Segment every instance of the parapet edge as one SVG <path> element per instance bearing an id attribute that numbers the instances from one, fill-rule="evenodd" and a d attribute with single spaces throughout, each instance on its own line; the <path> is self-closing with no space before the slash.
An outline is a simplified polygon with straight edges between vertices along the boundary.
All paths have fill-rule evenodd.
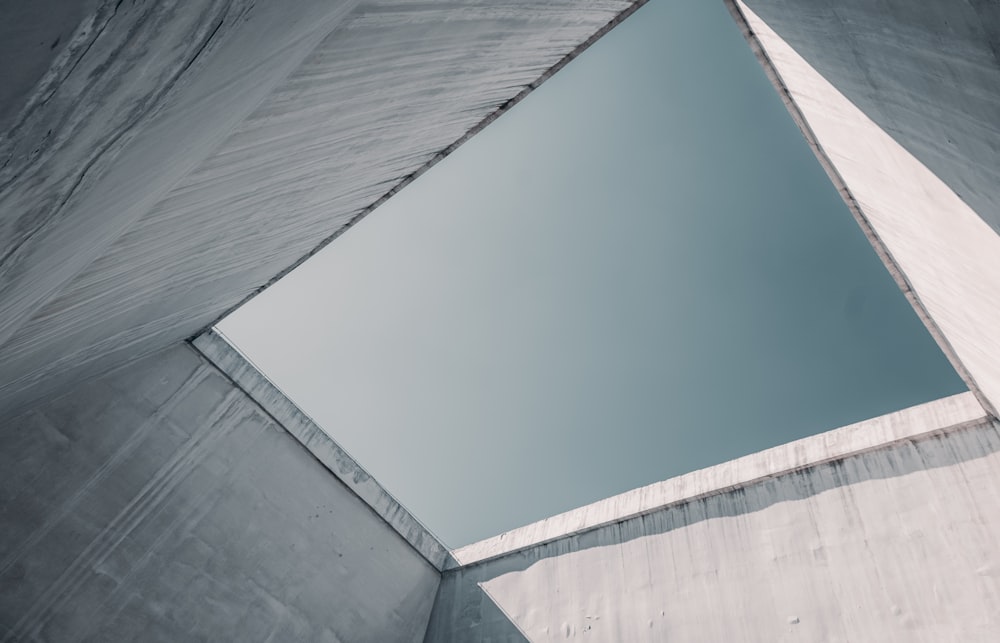
<path id="1" fill-rule="evenodd" d="M 188 344 L 248 396 L 304 447 L 327 469 L 376 513 L 414 549 L 440 573 L 451 559 L 448 548 L 400 503 L 352 457 L 279 389 L 246 357 L 217 330 L 211 329 L 192 339 Z"/>
<path id="2" fill-rule="evenodd" d="M 990 417 L 972 392 L 964 392 L 825 432 L 620 494 L 454 550 L 444 572 L 483 562 L 568 537 L 701 498 L 724 493 L 766 479 L 892 445 L 896 443 L 959 429 L 990 421 Z"/>

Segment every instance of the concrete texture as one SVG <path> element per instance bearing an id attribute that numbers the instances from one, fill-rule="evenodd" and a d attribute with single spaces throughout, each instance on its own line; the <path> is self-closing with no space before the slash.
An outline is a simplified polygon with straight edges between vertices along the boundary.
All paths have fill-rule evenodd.
<path id="1" fill-rule="evenodd" d="M 451 0 L 435 4 L 386 0 L 347 1 L 199 0 L 182 4 L 104 1 L 83 21 L 30 95 L 11 89 L 5 111 L 18 114 L 0 141 L 0 414 L 10 413 L 67 385 L 195 335 L 333 237 L 522 96 L 636 4 L 626 0 L 557 0 L 541 3 L 512 0 Z"/>
<path id="2" fill-rule="evenodd" d="M 959 373 L 987 409 L 995 414 L 1000 405 L 1000 326 L 995 324 L 1000 306 L 1000 163 L 1000 67 L 996 44 L 1000 35 L 1000 10 L 995 3 L 929 2 L 916 11 L 910 2 L 738 0 L 729 5 L 787 105 L 880 256 Z"/>
<path id="3" fill-rule="evenodd" d="M 11 123 L 17 116 L 17 111 L 27 103 L 36 86 L 44 77 L 53 61 L 61 55 L 73 34 L 84 18 L 92 14 L 101 0 L 34 0 L 30 2 L 19 0 L 0 0 L 0 57 L 5 63 L 0 69 L 0 131 L 6 132 Z"/>
<path id="4" fill-rule="evenodd" d="M 191 344 L 208 360 L 245 392 L 273 419 L 297 440 L 336 477 L 380 516 L 403 538 L 439 571 L 450 561 L 450 551 L 393 497 L 357 462 L 280 391 L 251 363 L 232 346 L 217 332 L 213 330 L 196 337 Z"/>
<path id="5" fill-rule="evenodd" d="M 984 415 L 970 395 L 963 394 L 773 449 L 596 504 L 509 534 L 516 543 L 504 551 L 496 547 L 507 535 L 455 552 L 468 564 L 444 573 L 425 642 L 588 640 L 592 641 L 993 641 L 1000 628 L 1000 559 L 994 546 L 1000 536 L 1000 516 L 994 511 L 1000 500 L 1000 424 Z M 648 496 L 666 500 L 665 505 L 636 514 Z M 568 531 L 561 537 L 550 531 L 556 522 Z"/>
<path id="6" fill-rule="evenodd" d="M 499 535 L 455 550 L 450 568 L 469 565 L 512 553 L 572 535 L 589 531 L 679 504 L 741 487 L 830 461 L 839 460 L 905 440 L 918 438 L 942 429 L 982 423 L 987 419 L 987 414 L 971 393 L 964 393 L 906 409 L 785 444 L 721 464 L 633 490 Z"/>
<path id="7" fill-rule="evenodd" d="M 322 640 L 326 641 L 767 640 L 994 641 L 1000 628 L 1000 475 L 1000 329 L 1000 258 L 998 10 L 996 3 L 835 0 L 730 0 L 730 6 L 799 124 L 885 262 L 974 393 L 949 398 L 633 492 L 461 549 L 452 561 L 431 535 L 270 385 L 213 335 L 180 344 L 337 234 L 499 113 L 638 4 L 620 0 L 394 2 L 387 0 L 133 2 L 52 0 L 25 8 L 2 28 L 1 52 L 25 50 L 25 67 L 0 77 L 0 375 L 0 456 L 0 640 Z"/>
<path id="8" fill-rule="evenodd" d="M 4 425 L 0 443 L 0 641 L 18 641 L 421 641 L 439 578 L 439 570 L 258 405 L 191 347 L 181 344 L 100 379 L 92 380 Z"/>

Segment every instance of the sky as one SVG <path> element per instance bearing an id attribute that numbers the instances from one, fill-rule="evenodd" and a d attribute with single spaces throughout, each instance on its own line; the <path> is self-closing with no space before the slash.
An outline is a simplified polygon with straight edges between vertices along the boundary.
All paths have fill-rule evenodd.
<path id="1" fill-rule="evenodd" d="M 222 322 L 220 330 L 448 546 L 463 545 L 622 492 L 783 443 L 966 390 L 891 279 L 795 126 L 721 1 L 652 0 L 515 107 L 292 273 Z"/>

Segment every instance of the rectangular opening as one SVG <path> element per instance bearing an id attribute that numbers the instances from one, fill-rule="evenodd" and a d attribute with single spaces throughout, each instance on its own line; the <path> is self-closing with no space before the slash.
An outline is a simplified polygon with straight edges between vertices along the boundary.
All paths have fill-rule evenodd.
<path id="1" fill-rule="evenodd" d="M 457 547 L 608 496 L 800 438 L 967 390 L 873 251 L 783 105 L 722 3 L 651 1 L 512 109 L 328 247 L 222 322 L 218 328 L 293 400 L 448 544 Z"/>

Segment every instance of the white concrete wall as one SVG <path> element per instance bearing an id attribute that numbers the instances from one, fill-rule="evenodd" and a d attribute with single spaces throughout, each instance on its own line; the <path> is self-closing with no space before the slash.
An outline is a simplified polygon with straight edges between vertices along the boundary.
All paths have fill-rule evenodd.
<path id="1" fill-rule="evenodd" d="M 971 395 L 966 394 L 810 438 L 605 501 L 455 552 L 466 564 L 444 574 L 425 641 L 432 642 L 541 641 L 631 641 L 995 641 L 1000 627 L 1000 523 L 1000 425 L 986 417 Z M 663 497 L 676 494 L 666 506 L 634 514 L 645 498 Z M 548 532 L 554 520 L 570 530 L 563 537 Z M 891 441 L 872 449 L 871 434 Z M 503 540 L 513 541 L 504 554 L 497 551 Z M 600 513 L 592 528 L 578 527 Z M 628 507 L 617 519 L 607 511 Z M 723 483 L 712 491 L 705 484 Z"/>
<path id="2" fill-rule="evenodd" d="M 271 641 L 382 642 L 422 640 L 440 573 L 424 554 L 441 550 L 413 519 L 345 456 L 337 472 L 368 490 L 367 502 L 325 466 L 273 417 L 191 347 L 181 344 L 102 378 L 91 381 L 3 425 L 0 435 L 0 641 Z M 375 508 L 370 500 L 385 495 Z"/>

